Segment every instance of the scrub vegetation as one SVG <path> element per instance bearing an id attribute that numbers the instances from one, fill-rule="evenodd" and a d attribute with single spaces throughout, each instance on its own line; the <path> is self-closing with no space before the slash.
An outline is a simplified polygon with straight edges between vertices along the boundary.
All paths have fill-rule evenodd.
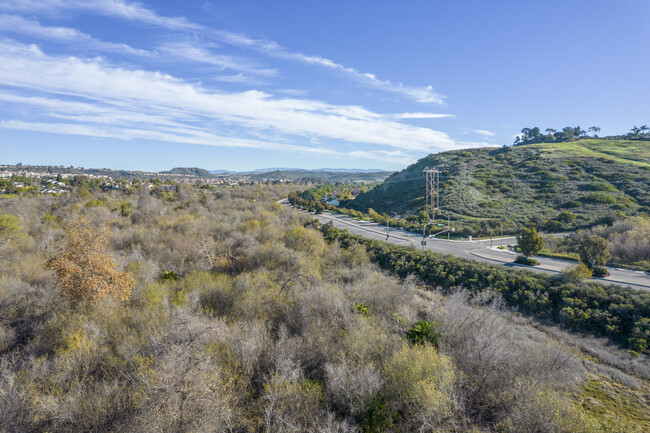
<path id="1" fill-rule="evenodd" d="M 632 140 L 589 139 L 567 142 L 554 142 L 519 145 L 511 147 L 461 150 L 429 155 L 401 171 L 392 175 L 379 186 L 340 205 L 356 212 L 368 213 L 370 208 L 379 213 L 397 212 L 401 216 L 416 215 L 424 209 L 425 179 L 423 173 L 424 167 L 436 167 L 440 172 L 440 205 L 445 219 L 449 216 L 461 235 L 483 236 L 500 234 L 502 226 L 507 234 L 518 233 L 519 228 L 534 223 L 539 231 L 553 232 L 573 230 L 601 225 L 610 225 L 616 221 L 650 214 L 650 141 L 644 137 Z"/>
<path id="2" fill-rule="evenodd" d="M 194 432 L 647 432 L 650 362 L 640 346 L 634 353 L 627 321 L 610 337 L 627 348 L 590 336 L 591 321 L 584 321 L 586 329 L 554 321 L 554 315 L 521 316 L 500 284 L 504 279 L 527 279 L 535 284 L 517 296 L 529 297 L 531 309 L 545 296 L 546 284 L 525 273 L 496 277 L 459 260 L 455 274 L 440 268 L 420 269 L 407 262 L 388 270 L 377 252 L 355 239 L 314 229 L 308 217 L 278 204 L 295 186 L 252 185 L 233 188 L 195 189 L 178 185 L 176 189 L 141 188 L 130 193 L 79 188 L 63 197 L 12 197 L 0 201 L 0 431 Z M 645 297 L 615 288 L 612 295 L 599 291 L 617 317 L 633 317 Z M 571 296 L 577 312 L 585 312 L 580 293 L 597 292 L 596 285 L 577 285 L 557 295 L 559 300 Z M 451 284 L 431 284 L 437 275 Z M 462 273 L 470 279 L 451 281 Z"/>

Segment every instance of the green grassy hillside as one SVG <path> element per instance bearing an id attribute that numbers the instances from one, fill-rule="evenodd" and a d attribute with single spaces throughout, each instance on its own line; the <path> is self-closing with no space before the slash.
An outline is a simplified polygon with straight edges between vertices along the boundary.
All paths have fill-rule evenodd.
<path id="1" fill-rule="evenodd" d="M 424 167 L 437 167 L 441 172 L 441 214 L 448 214 L 458 222 L 458 227 L 470 232 L 482 233 L 498 228 L 503 221 L 508 232 L 520 225 L 532 221 L 545 229 L 555 231 L 589 226 L 625 216 L 650 213 L 650 141 L 618 141 L 602 139 L 590 139 L 573 142 L 533 144 L 513 147 L 472 149 L 432 154 L 401 171 L 392 175 L 380 186 L 343 205 L 363 212 L 370 208 L 381 213 L 395 211 L 401 215 L 414 214 L 424 209 L 425 180 L 423 172 Z"/>

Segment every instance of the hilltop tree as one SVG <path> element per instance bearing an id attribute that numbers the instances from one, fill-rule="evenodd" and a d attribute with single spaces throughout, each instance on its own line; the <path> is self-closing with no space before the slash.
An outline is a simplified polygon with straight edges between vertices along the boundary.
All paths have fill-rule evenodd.
<path id="1" fill-rule="evenodd" d="M 568 126 L 559 131 L 549 128 L 544 131 L 548 134 L 542 134 L 539 127 L 527 128 L 523 128 L 520 135 L 516 137 L 514 145 L 518 145 L 540 143 L 556 143 L 570 141 L 586 137 L 588 130 L 583 130 L 580 126 L 572 127 Z M 590 130 L 594 130 L 595 128 L 599 131 L 598 127 L 592 127 Z"/>
<path id="2" fill-rule="evenodd" d="M 523 255 L 527 257 L 535 255 L 544 247 L 544 243 L 542 238 L 534 227 L 529 228 L 522 228 L 517 236 L 518 245 Z"/>
<path id="3" fill-rule="evenodd" d="M 131 288 L 134 283 L 133 279 L 129 274 L 116 271 L 113 259 L 107 250 L 108 244 L 107 234 L 105 230 L 96 230 L 89 226 L 85 220 L 81 219 L 67 226 L 63 244 L 56 255 L 46 262 L 45 266 L 56 273 L 61 293 L 73 303 L 89 303 L 95 300 L 109 296 L 113 296 L 121 300 L 129 300 L 131 293 Z"/>
<path id="4" fill-rule="evenodd" d="M 627 134 L 627 138 L 635 139 L 642 138 L 647 138 L 647 133 L 650 129 L 647 125 L 638 126 L 634 125 L 630 130 L 630 133 Z"/>
<path id="5" fill-rule="evenodd" d="M 601 128 L 596 126 L 592 126 L 588 128 L 588 131 L 593 133 L 593 137 L 596 138 L 598 138 L 597 133 L 599 133 L 601 129 Z"/>

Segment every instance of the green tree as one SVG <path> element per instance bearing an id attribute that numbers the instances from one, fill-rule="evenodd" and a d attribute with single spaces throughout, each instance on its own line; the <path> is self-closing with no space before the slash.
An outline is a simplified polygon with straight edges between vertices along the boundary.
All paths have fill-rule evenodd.
<path id="1" fill-rule="evenodd" d="M 598 138 L 597 133 L 600 132 L 601 128 L 596 126 L 593 126 L 589 128 L 588 127 L 588 131 L 593 133 L 593 137 L 596 138 Z"/>
<path id="2" fill-rule="evenodd" d="M 542 238 L 534 227 L 529 228 L 522 228 L 517 236 L 517 240 L 519 248 L 524 256 L 529 257 L 537 254 L 544 247 L 544 243 Z"/>
<path id="3" fill-rule="evenodd" d="M 609 242 L 601 236 L 595 235 L 591 235 L 580 243 L 579 250 L 580 260 L 592 271 L 596 268 L 606 263 L 610 259 L 611 255 L 609 251 Z"/>

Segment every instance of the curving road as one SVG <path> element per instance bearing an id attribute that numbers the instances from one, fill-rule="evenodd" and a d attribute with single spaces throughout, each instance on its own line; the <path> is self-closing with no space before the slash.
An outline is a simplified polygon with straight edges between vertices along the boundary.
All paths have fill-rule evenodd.
<path id="1" fill-rule="evenodd" d="M 388 240 L 386 227 L 373 222 L 356 220 L 344 215 L 327 213 L 317 214 L 309 213 L 323 223 L 332 222 L 335 227 L 342 229 L 347 229 L 350 233 L 372 239 L 386 241 L 397 245 L 412 246 L 474 260 L 516 268 L 524 268 L 531 271 L 552 274 L 558 273 L 575 263 L 562 260 L 539 257 L 534 257 L 541 265 L 533 267 L 519 265 L 513 262 L 516 256 L 514 252 L 498 250 L 496 246 L 516 243 L 516 237 L 508 237 L 483 240 L 463 241 L 454 240 L 450 241 L 436 238 L 427 238 L 425 247 L 421 245 L 422 236 L 392 228 L 388 232 Z M 643 272 L 607 267 L 611 275 L 609 277 L 596 279 L 601 283 L 624 285 L 637 289 L 650 291 L 650 274 Z M 280 202 L 286 206 L 290 206 L 286 199 Z"/>

